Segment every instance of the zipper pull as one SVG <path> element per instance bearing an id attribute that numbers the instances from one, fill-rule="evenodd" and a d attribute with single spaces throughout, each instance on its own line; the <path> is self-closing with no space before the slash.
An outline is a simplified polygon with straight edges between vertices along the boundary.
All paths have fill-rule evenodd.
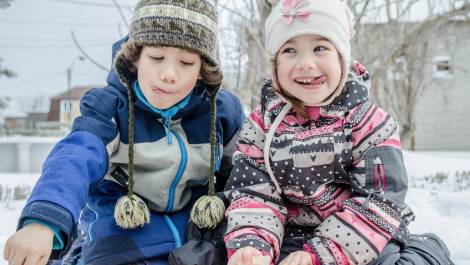
<path id="1" fill-rule="evenodd" d="M 168 140 L 168 144 L 170 145 L 172 144 L 172 140 L 171 123 L 171 118 L 166 118 L 165 121 L 165 127 L 166 127 L 168 131 L 167 134 Z"/>

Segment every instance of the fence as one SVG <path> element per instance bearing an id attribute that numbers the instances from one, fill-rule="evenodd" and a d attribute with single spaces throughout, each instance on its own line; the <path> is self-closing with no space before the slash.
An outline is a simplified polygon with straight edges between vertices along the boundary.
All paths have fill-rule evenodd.
<path id="1" fill-rule="evenodd" d="M 41 172 L 42 164 L 45 159 L 54 145 L 60 138 L 56 137 L 25 137 L 17 136 L 15 137 L 0 137 L 0 172 L 7 173 L 32 173 Z"/>

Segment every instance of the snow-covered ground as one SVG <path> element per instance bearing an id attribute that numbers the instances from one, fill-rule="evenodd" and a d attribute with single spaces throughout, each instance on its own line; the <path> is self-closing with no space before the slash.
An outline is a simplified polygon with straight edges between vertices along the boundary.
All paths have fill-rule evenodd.
<path id="1" fill-rule="evenodd" d="M 410 232 L 415 233 L 433 232 L 445 240 L 450 250 L 453 259 L 457 265 L 465 265 L 470 264 L 470 152 L 416 152 L 404 151 L 405 163 L 409 175 L 410 185 L 407 198 L 407 202 L 416 214 L 416 219 L 410 226 Z M 24 200 L 16 201 L 2 200 L 0 204 L 0 254 L 3 254 L 3 246 L 9 235 L 15 231 L 17 219 L 25 202 Z M 38 174 L 16 174 L 0 173 L 0 185 L 4 187 L 29 186 L 37 179 Z M 0 259 L 0 265 L 6 265 L 6 262 Z M 459 179 L 454 175 L 459 172 Z"/>

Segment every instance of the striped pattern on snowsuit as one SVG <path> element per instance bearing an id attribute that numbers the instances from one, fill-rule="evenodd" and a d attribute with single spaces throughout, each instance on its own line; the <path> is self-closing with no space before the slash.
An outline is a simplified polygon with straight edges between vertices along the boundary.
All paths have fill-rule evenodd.
<path id="1" fill-rule="evenodd" d="M 291 107 L 274 132 L 269 150 L 269 164 L 281 190 L 279 194 L 267 171 L 263 150 L 265 146 L 268 131 L 286 103 L 274 90 L 269 80 L 263 88 L 261 104 L 248 117 L 239 136 L 234 155 L 234 167 L 225 189 L 231 204 L 226 213 L 228 227 L 225 238 L 230 257 L 237 249 L 247 246 L 252 246 L 271 256 L 273 264 L 277 261 L 283 240 L 304 240 L 303 248 L 311 254 L 314 261 L 320 265 L 349 264 L 366 264 L 375 258 L 392 238 L 404 242 L 407 236 L 407 220 L 403 217 L 409 210 L 403 202 L 407 188 L 407 177 L 402 158 L 397 122 L 382 109 L 376 106 L 368 97 L 369 74 L 358 64 L 349 76 L 344 92 L 330 105 L 322 107 L 308 107 L 309 118 L 303 118 Z"/>

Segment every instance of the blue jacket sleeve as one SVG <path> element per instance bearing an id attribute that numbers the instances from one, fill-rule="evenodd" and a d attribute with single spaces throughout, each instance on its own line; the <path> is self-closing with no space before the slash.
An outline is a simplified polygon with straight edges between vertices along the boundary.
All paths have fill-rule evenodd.
<path id="1" fill-rule="evenodd" d="M 63 251 L 66 251 L 74 236 L 80 212 L 86 202 L 90 185 L 101 180 L 107 171 L 109 158 L 106 145 L 119 135 L 113 118 L 116 112 L 116 107 L 119 102 L 119 97 L 105 89 L 95 89 L 86 93 L 81 100 L 81 116 L 76 119 L 71 133 L 55 145 L 43 165 L 43 171 L 30 196 L 19 220 L 18 228 L 23 227 L 25 220 L 32 218 L 48 223 L 59 228 L 63 234 L 64 246 Z"/>
<path id="2" fill-rule="evenodd" d="M 223 140 L 219 141 L 223 144 L 223 150 L 218 150 L 219 164 L 217 167 L 216 178 L 216 191 L 222 191 L 229 176 L 232 169 L 232 158 L 234 145 L 237 139 L 238 133 L 242 126 L 245 120 L 245 115 L 241 104 L 238 98 L 228 91 L 226 90 L 221 90 L 218 95 L 217 107 L 218 105 L 217 114 L 217 118 L 221 127 L 222 135 Z"/>

